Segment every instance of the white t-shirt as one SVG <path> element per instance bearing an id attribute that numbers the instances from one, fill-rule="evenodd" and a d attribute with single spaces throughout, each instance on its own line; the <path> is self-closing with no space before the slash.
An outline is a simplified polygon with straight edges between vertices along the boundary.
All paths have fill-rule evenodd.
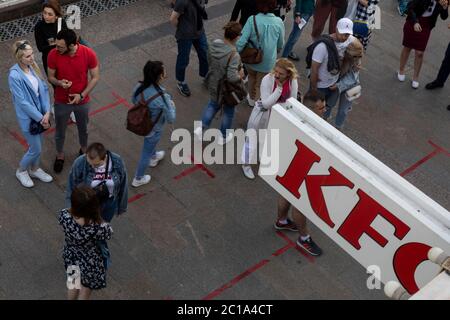
<path id="1" fill-rule="evenodd" d="M 339 42 L 335 41 L 336 49 L 337 47 L 338 53 L 340 58 L 343 59 L 345 52 L 348 46 L 356 39 L 354 36 L 350 35 L 346 41 L 344 42 Z"/>
<path id="2" fill-rule="evenodd" d="M 33 91 L 35 92 L 38 97 L 39 97 L 39 85 L 38 80 L 31 72 L 25 72 L 25 74 L 29 81 L 31 82 Z"/>
<path id="3" fill-rule="evenodd" d="M 94 188 L 100 184 L 104 179 L 105 181 L 105 176 L 106 164 L 94 169 L 95 173 L 93 179 L 91 183 L 91 187 Z M 112 162 L 110 158 L 109 161 L 108 176 L 106 180 L 106 185 L 109 191 L 110 195 L 110 198 L 113 194 L 114 186 L 114 182 L 111 175 L 112 167 Z"/>
<path id="4" fill-rule="evenodd" d="M 323 43 L 319 43 L 315 48 L 313 52 L 312 59 L 313 61 L 321 64 L 318 71 L 318 77 L 317 88 L 328 88 L 337 82 L 339 78 L 339 74 L 333 75 L 328 72 L 328 53 L 327 46 Z"/>

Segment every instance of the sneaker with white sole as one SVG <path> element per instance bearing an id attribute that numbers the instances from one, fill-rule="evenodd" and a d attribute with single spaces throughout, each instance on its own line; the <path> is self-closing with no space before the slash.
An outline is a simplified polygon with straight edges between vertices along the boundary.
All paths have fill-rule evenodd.
<path id="1" fill-rule="evenodd" d="M 414 89 L 418 89 L 419 87 L 419 82 L 418 81 L 414 81 L 414 79 L 411 83 L 412 88 Z"/>
<path id="2" fill-rule="evenodd" d="M 199 127 L 194 130 L 194 136 L 200 141 L 204 140 L 203 139 L 203 128 L 201 127 Z"/>
<path id="3" fill-rule="evenodd" d="M 29 176 L 32 178 L 36 178 L 43 182 L 44 182 L 48 183 L 53 181 L 53 180 L 52 176 L 48 174 L 40 168 L 39 168 L 35 171 L 29 171 Z"/>
<path id="4" fill-rule="evenodd" d="M 245 177 L 251 180 L 254 180 L 255 178 L 255 176 L 252 169 L 250 165 L 242 165 L 242 170 L 244 174 Z"/>
<path id="5" fill-rule="evenodd" d="M 400 74 L 399 70 L 397 73 L 397 77 L 400 82 L 404 82 L 406 77 L 404 74 Z"/>
<path id="6" fill-rule="evenodd" d="M 150 159 L 149 166 L 152 167 L 156 167 L 160 161 L 164 158 L 165 154 L 165 151 L 156 151 L 154 156 Z"/>
<path id="7" fill-rule="evenodd" d="M 226 137 L 227 138 L 223 138 L 223 137 L 221 134 L 219 137 L 217 143 L 218 141 L 218 145 L 224 145 L 231 141 L 233 138 L 234 137 L 233 133 L 229 132 Z"/>
<path id="8" fill-rule="evenodd" d="M 16 172 L 16 176 L 17 178 L 24 187 L 29 188 L 33 187 L 34 185 L 34 184 L 30 177 L 28 173 L 28 171 L 24 171 L 20 172 L 18 169 Z"/>
<path id="9" fill-rule="evenodd" d="M 134 178 L 132 182 L 132 186 L 134 187 L 138 187 L 149 183 L 151 179 L 151 176 L 149 175 L 145 175 L 140 179 Z"/>

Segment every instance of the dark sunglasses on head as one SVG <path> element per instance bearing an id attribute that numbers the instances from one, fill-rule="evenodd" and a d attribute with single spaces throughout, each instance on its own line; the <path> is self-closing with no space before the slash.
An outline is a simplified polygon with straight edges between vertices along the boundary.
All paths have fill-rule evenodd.
<path id="1" fill-rule="evenodd" d="M 25 50 L 27 45 L 30 45 L 29 41 L 26 40 L 22 42 L 16 49 L 16 55 L 18 51 L 19 50 Z"/>

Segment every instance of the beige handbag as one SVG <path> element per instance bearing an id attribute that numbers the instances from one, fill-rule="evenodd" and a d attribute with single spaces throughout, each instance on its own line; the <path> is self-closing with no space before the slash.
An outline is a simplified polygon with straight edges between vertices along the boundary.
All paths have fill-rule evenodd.
<path id="1" fill-rule="evenodd" d="M 352 101 L 360 97 L 361 95 L 362 87 L 359 85 L 358 85 L 354 87 L 349 89 L 345 92 L 346 99 L 350 101 Z"/>

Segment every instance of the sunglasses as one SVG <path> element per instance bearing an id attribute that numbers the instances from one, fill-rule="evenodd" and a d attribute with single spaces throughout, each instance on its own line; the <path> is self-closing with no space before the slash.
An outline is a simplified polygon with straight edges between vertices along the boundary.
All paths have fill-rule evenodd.
<path id="1" fill-rule="evenodd" d="M 26 40 L 24 41 L 16 48 L 16 53 L 15 51 L 16 55 L 18 51 L 21 50 L 25 50 L 28 44 L 29 46 L 30 44 L 30 42 Z"/>

